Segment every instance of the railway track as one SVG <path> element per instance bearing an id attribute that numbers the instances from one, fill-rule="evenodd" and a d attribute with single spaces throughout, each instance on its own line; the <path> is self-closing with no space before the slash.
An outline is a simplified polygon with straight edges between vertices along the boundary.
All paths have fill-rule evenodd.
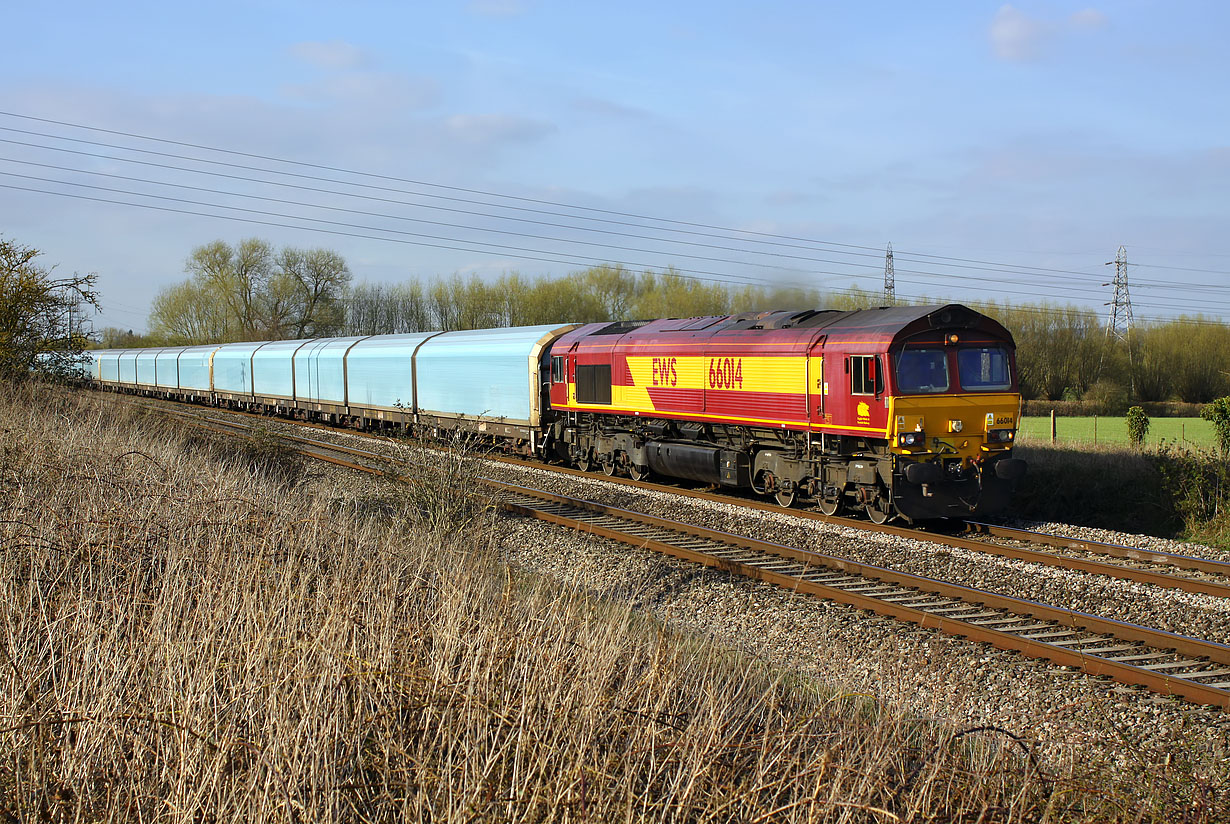
<path id="1" fill-rule="evenodd" d="M 716 492 L 608 475 L 501 455 L 486 455 L 484 459 L 519 467 L 551 471 L 576 478 L 595 479 L 637 489 L 659 490 L 694 499 L 718 502 L 871 532 L 900 537 L 1064 569 L 1078 571 L 1209 596 L 1230 598 L 1230 562 L 1143 549 L 978 522 L 964 522 L 964 534 L 882 524 L 804 509 L 786 509 L 774 504 Z M 218 415 L 269 420 L 266 416 L 227 410 L 202 409 L 173 401 L 139 405 L 201 419 L 218 420 Z M 337 434 L 338 427 L 294 421 L 283 421 L 291 425 Z M 352 430 L 339 431 L 388 442 L 385 437 Z"/>
<path id="2" fill-rule="evenodd" d="M 1196 703 L 1230 709 L 1230 646 L 863 563 L 823 553 L 758 540 L 483 477 L 480 482 L 491 488 L 500 506 L 512 512 L 744 576 L 994 646 Z M 391 474 L 392 459 L 373 451 L 291 435 L 282 435 L 300 454 L 371 474 Z M 166 410 L 193 426 L 227 434 L 251 435 L 254 427 L 236 420 L 219 420 L 178 410 Z"/>

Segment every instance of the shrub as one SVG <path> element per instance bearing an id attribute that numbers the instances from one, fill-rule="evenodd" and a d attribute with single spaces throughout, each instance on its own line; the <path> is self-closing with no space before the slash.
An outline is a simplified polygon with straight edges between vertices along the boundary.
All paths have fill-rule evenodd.
<path id="1" fill-rule="evenodd" d="M 1150 458 L 1160 475 L 1162 492 L 1168 498 L 1169 506 L 1182 521 L 1187 535 L 1215 544 L 1224 544 L 1230 529 L 1226 515 L 1230 508 L 1230 464 L 1208 451 L 1193 450 L 1165 442 Z"/>
<path id="2" fill-rule="evenodd" d="M 386 478 L 396 482 L 390 491 L 396 504 L 394 511 L 417 532 L 439 538 L 467 533 L 476 528 L 489 528 L 493 511 L 491 490 L 481 485 L 481 443 L 474 437 L 461 432 L 454 432 L 437 445 L 434 451 L 415 449 L 386 472 Z"/>
<path id="3" fill-rule="evenodd" d="M 1052 521 L 1171 537 L 1184 527 L 1183 518 L 1173 510 L 1173 499 L 1165 491 L 1151 452 L 1110 445 L 1074 447 L 1047 443 L 1030 443 L 1016 448 L 1013 455 L 1028 462 L 1029 470 L 1019 485 L 1010 507 L 1011 515 L 1031 520 Z"/>
<path id="4" fill-rule="evenodd" d="M 1134 406 L 1127 410 L 1126 421 L 1129 440 L 1133 445 L 1138 447 L 1142 445 L 1150 427 L 1150 419 L 1141 406 Z"/>
<path id="5" fill-rule="evenodd" d="M 1203 407 L 1201 411 L 1201 417 L 1213 423 L 1219 447 L 1223 457 L 1230 457 L 1230 397 L 1222 397 Z"/>

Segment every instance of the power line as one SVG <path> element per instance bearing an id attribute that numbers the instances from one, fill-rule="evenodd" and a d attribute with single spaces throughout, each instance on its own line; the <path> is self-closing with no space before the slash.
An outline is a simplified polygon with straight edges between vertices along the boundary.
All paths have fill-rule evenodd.
<path id="1" fill-rule="evenodd" d="M 173 166 L 128 158 L 120 158 L 112 156 L 66 149 L 62 147 L 54 147 L 17 141 L 4 140 L 10 143 L 39 149 L 64 152 L 125 162 L 135 163 L 178 171 L 199 174 L 215 175 L 247 182 L 258 182 L 268 185 L 283 186 L 328 192 L 339 196 L 358 197 L 371 197 L 347 192 L 338 192 L 331 190 L 321 190 L 294 184 L 225 174 L 218 172 L 207 172 L 202 170 Z M 0 127 L 2 129 L 47 137 L 54 139 L 65 140 L 93 145 L 101 145 L 126 151 L 141 152 L 184 160 L 205 162 L 210 164 L 247 169 L 255 168 L 217 161 L 194 158 L 185 158 L 184 156 L 158 152 L 152 152 L 148 150 L 102 143 L 54 135 L 49 135 L 4 127 Z M 938 261 L 940 260 L 951 261 L 945 264 L 950 268 L 958 268 L 992 272 L 998 274 L 1025 274 L 1014 269 L 1005 268 L 1011 265 L 988 262 L 982 262 L 971 259 L 954 258 L 941 256 L 923 255 Z M 787 257 L 842 266 L 854 267 L 859 264 L 822 258 L 810 258 L 803 256 L 790 256 L 779 253 L 753 252 L 732 247 L 718 247 L 708 244 L 695 244 L 745 253 L 756 254 L 773 254 L 774 256 Z M 1093 277 L 1090 273 L 1078 272 L 1071 270 L 1054 270 L 1041 267 L 1018 267 L 1045 273 L 1056 273 L 1073 274 L 1088 277 Z M 901 270 L 905 272 L 930 277 L 942 276 L 946 279 L 962 279 L 950 273 L 936 273 L 923 270 Z M 1087 299 L 1092 299 L 1088 293 L 1075 290 L 1069 286 L 1047 286 L 1052 291 L 1056 289 Z M 492 215 L 488 213 L 483 213 L 484 216 L 499 220 L 526 220 L 505 215 Z M 1184 284 L 1181 288 L 1192 290 L 1205 291 L 1209 288 L 1200 284 Z M 348 181 L 329 180 L 347 186 L 360 186 L 366 188 L 386 188 L 384 187 L 372 187 L 367 184 L 355 184 Z M 819 272 L 819 274 L 831 274 L 837 276 L 842 276 L 859 278 L 865 276 L 857 273 L 845 273 Z M 686 241 L 670 240 L 663 238 L 648 238 L 644 236 L 630 235 L 659 242 L 686 243 Z M 270 170 L 256 169 L 271 174 L 291 174 L 296 177 L 313 179 L 308 176 Z M 420 208 L 435 209 L 440 209 L 445 207 L 431 206 L 400 201 L 404 205 L 412 205 Z M 668 229 L 664 230 L 657 227 L 646 227 L 635 224 L 631 224 L 643 229 L 650 229 L 654 231 L 665 231 L 676 232 L 681 230 Z M 606 231 L 590 227 L 566 226 L 570 228 L 582 231 Z M 1158 308 L 1171 308 L 1184 309 L 1188 307 L 1160 304 L 1153 304 Z M 866 253 L 857 253 L 831 249 L 841 254 L 862 256 Z M 508 207 L 501 204 L 487 204 L 482 205 L 494 205 L 498 208 L 507 209 L 520 209 L 523 207 Z M 412 220 L 420 220 L 415 218 L 407 218 L 403 216 L 389 216 L 395 219 Z M 940 265 L 929 260 L 917 261 L 927 265 Z M 1179 285 L 1168 283 L 1162 284 L 1160 283 L 1156 285 L 1172 288 Z M 434 197 L 438 196 L 421 193 L 413 193 L 420 196 Z M 1015 292 L 1027 296 L 1034 297 L 1033 293 L 1023 292 Z M 577 242 L 589 245 L 586 241 L 568 241 L 560 240 L 560 242 Z M 388 202 L 400 202 L 385 198 L 376 198 Z M 280 162 L 295 163 L 295 161 L 281 160 L 274 158 Z M 985 266 L 994 266 L 1000 268 L 986 269 Z M 77 170 L 81 173 L 92 174 L 92 172 Z M 612 233 L 628 236 L 630 233 Z M 739 261 L 740 264 L 749 265 L 746 261 Z M 597 220 L 597 219 L 580 217 L 586 220 Z M 999 292 L 1008 292 L 1009 290 L 998 289 Z M 161 185 L 177 185 L 158 182 Z M 561 226 L 543 221 L 549 225 Z M 742 243 L 747 239 L 737 239 Z M 1041 274 L 1040 277 L 1047 277 L 1047 274 Z M 444 223 L 442 225 L 457 225 Z M 977 279 L 965 278 L 969 280 L 979 280 Z M 654 218 L 645 217 L 652 221 Z M 229 151 L 220 149 L 216 151 Z M 246 196 L 234 194 L 233 196 Z M 465 212 L 469 210 L 456 210 Z M 865 247 L 851 247 L 855 248 L 867 248 Z M 331 208 L 320 206 L 319 208 Z M 977 265 L 981 262 L 985 265 Z M 153 140 L 155 138 L 145 138 Z"/>
<path id="2" fill-rule="evenodd" d="M 265 220 L 146 204 L 64 192 L 59 192 L 0 183 L 1 188 L 146 209 L 171 213 L 216 218 L 257 225 L 296 229 L 305 229 L 328 234 L 483 254 L 490 254 L 492 250 L 374 235 Z M 562 257 L 567 253 L 555 253 L 538 250 L 523 250 L 518 247 L 497 247 L 504 257 L 580 266 L 590 266 L 603 263 L 652 269 L 654 264 L 600 259 L 579 260 Z M 417 234 L 347 224 L 315 218 L 296 216 L 186 200 L 138 193 L 118 192 L 141 197 L 148 197 L 183 203 L 264 215 L 286 219 L 328 223 L 363 229 L 413 235 Z M 680 269 L 674 268 L 674 272 L 687 279 L 729 284 L 743 280 L 749 283 L 762 283 L 753 280 L 700 270 Z M 540 257 L 529 254 L 515 254 L 504 250 L 534 252 L 543 255 L 559 254 L 559 257 Z M 497 246 L 477 241 L 457 240 L 458 243 L 471 243 L 475 245 Z M 108 191 L 118 191 L 74 183 L 66 183 L 71 185 Z M 690 276 L 686 272 L 699 272 L 717 277 Z M 9 173 L 0 173 L 18 177 L 30 177 Z M 455 240 L 451 238 L 438 238 L 442 240 Z M 62 181 L 44 181 L 58 183 Z"/>
<path id="3" fill-rule="evenodd" d="M 0 126 L 3 130 L 58 140 L 105 147 L 127 152 L 141 153 L 184 161 L 259 172 L 311 181 L 335 183 L 342 186 L 407 194 L 439 200 L 453 201 L 492 207 L 503 210 L 543 214 L 597 223 L 627 226 L 646 231 L 714 238 L 741 243 L 814 251 L 826 251 L 853 257 L 873 257 L 880 254 L 871 247 L 711 225 L 598 208 L 542 199 L 510 195 L 470 188 L 446 185 L 299 161 L 153 137 L 144 135 L 0 111 L 1 115 L 156 142 L 161 144 L 187 147 L 240 157 L 252 158 L 304 168 L 324 170 L 368 178 L 480 195 L 489 197 L 626 217 L 676 226 L 696 227 L 737 234 L 739 237 L 660 226 L 649 226 L 608 219 L 554 212 L 520 206 L 514 206 L 420 192 L 411 192 L 370 184 L 302 174 L 274 169 L 269 169 L 134 147 Z M 765 250 L 756 250 L 662 237 L 651 237 L 628 232 L 613 231 L 595 226 L 580 226 L 507 215 L 397 200 L 352 192 L 345 192 L 291 183 L 189 168 L 130 158 L 73 150 L 60 147 L 6 140 L 5 142 L 41 150 L 64 152 L 122 162 L 134 163 L 186 173 L 216 176 L 252 183 L 301 189 L 345 197 L 362 198 L 418 208 L 455 212 L 493 219 L 545 225 L 577 231 L 643 239 L 656 243 L 680 244 L 694 247 L 711 248 L 751 255 L 764 255 L 783 259 L 822 263 L 855 269 L 851 272 L 813 271 L 809 273 L 859 279 L 872 276 L 857 262 L 782 253 Z M 151 185 L 170 186 L 237 197 L 292 204 L 307 208 L 315 208 L 363 214 L 370 216 L 458 228 L 468 231 L 480 231 L 545 240 L 557 243 L 597 246 L 625 251 L 649 252 L 657 255 L 661 252 L 566 238 L 554 237 L 515 232 L 487 227 L 471 227 L 466 225 L 357 210 L 264 197 L 142 179 L 85 170 L 51 166 L 60 170 L 83 174 L 95 174 L 147 183 Z M 989 272 L 998 275 L 1027 275 L 1034 278 L 1050 278 L 1056 275 L 1092 278 L 1094 274 L 1074 270 L 1009 264 L 975 259 L 918 253 L 901 258 L 927 266 L 939 266 Z M 925 270 L 909 269 L 901 272 L 917 275 L 924 279 L 962 280 L 984 284 L 983 290 L 1004 294 L 1017 294 L 1037 298 L 1034 293 L 1006 289 L 994 283 L 987 284 L 986 279 Z M 1137 286 L 1154 285 L 1172 290 L 1206 292 L 1212 288 L 1202 284 L 1147 281 L 1137 280 Z M 238 210 L 296 220 L 303 220 L 349 226 L 355 225 L 309 217 L 287 216 L 219 204 L 199 204 L 212 208 Z M 521 250 L 521 247 L 510 247 L 481 241 L 405 232 L 403 234 L 501 249 Z M 1059 291 L 1090 299 L 1090 293 L 1080 286 L 1074 285 L 1046 285 L 1048 293 Z M 735 260 L 674 252 L 677 256 L 742 265 L 768 265 L 742 260 Z M 505 256 L 554 263 L 571 263 L 557 258 L 535 257 L 528 255 L 511 254 Z M 433 246 L 483 254 L 490 254 L 481 250 L 423 243 L 416 245 Z M 1191 307 L 1159 303 L 1152 303 L 1155 308 L 1184 310 Z M 537 250 L 524 250 L 545 255 L 567 256 L 572 253 Z M 158 195 L 113 190 L 136 197 L 160 198 Z M 31 178 L 61 185 L 87 185 L 41 178 Z M 395 230 L 360 226 L 365 231 L 399 233 Z M 742 276 L 727 273 L 708 273 L 720 278 L 738 279 Z M 155 208 L 147 204 L 134 204 L 126 202 L 102 200 L 125 205 Z M 8 158 L 13 162 L 44 166 L 50 165 Z M 239 220 L 232 216 L 206 214 L 202 216 L 223 217 L 230 220 Z M 47 194 L 70 196 L 64 193 L 30 189 Z M 797 241 L 813 245 L 803 246 L 783 241 Z M 840 247 L 829 249 L 815 249 L 814 246 Z M 705 273 L 705 269 L 680 271 Z M 1218 273 L 1213 270 L 1192 270 L 1206 273 Z M 332 232 L 362 237 L 366 236 L 343 232 Z M 309 229 L 302 226 L 288 226 L 288 228 Z M 913 280 L 915 284 L 923 285 L 925 281 Z M 759 282 L 753 278 L 742 278 L 751 282 Z M 694 279 L 709 280 L 714 278 L 699 277 Z M 1205 308 L 1213 304 L 1203 301 Z M 263 225 L 282 225 L 267 222 Z M 1183 267 L 1155 267 L 1180 269 Z M 1022 285 L 1031 285 L 1027 282 L 1021 281 Z M 647 264 L 627 264 L 638 266 Z"/>
<path id="4" fill-rule="evenodd" d="M 68 172 L 228 196 L 291 205 L 404 221 L 553 241 L 657 254 L 659 250 L 636 249 L 630 247 L 483 227 L 383 213 L 230 191 L 70 167 L 0 156 L 2 161 Z M 743 249 L 686 241 L 668 240 L 627 233 L 558 224 L 544 221 L 529 221 L 519 218 L 509 218 L 466 210 L 446 209 L 473 215 L 526 222 L 590 232 L 595 231 L 632 238 L 739 252 L 747 252 Z M 279 184 L 268 181 L 245 179 L 230 175 L 217 175 L 210 175 L 253 182 L 267 183 L 343 196 L 358 197 L 403 205 L 420 205 L 386 198 L 377 198 L 290 184 Z M 753 254 L 810 262 L 819 262 L 852 267 L 857 264 L 820 258 L 771 252 L 754 252 Z M 675 256 L 744 265 L 767 266 L 761 263 L 673 252 Z M 85 185 L 32 176 L 22 176 L 38 180 L 63 183 L 67 185 Z M 194 170 L 163 166 L 178 171 L 194 171 Z"/>
<path id="5" fill-rule="evenodd" d="M 455 186 L 334 166 L 175 140 L 4 111 L 0 115 L 183 147 L 374 179 L 497 198 L 637 219 L 672 225 L 695 227 L 748 236 L 737 238 L 741 242 L 790 246 L 776 241 L 797 241 L 813 245 L 839 247 L 830 251 L 863 257 L 880 256 L 875 247 L 743 229 L 594 207 L 558 201 L 507 194 L 474 188 Z M 204 163 L 338 183 L 344 185 L 380 189 L 384 187 L 231 163 L 204 158 L 196 158 L 121 145 L 7 127 L 0 128 L 7 131 Z M 947 265 L 959 263 L 1035 272 L 1087 276 L 1086 272 L 921 253 L 909 253 L 903 259 L 926 264 L 936 260 Z M 726 237 L 638 224 L 620 224 L 658 231 Z M 542 211 L 480 201 L 462 200 L 466 202 L 504 209 L 537 212 Z M 577 219 L 613 223 L 621 222 L 583 216 L 544 212 L 552 215 Z M 440 196 L 417 192 L 419 196 L 436 198 Z M 858 252 L 844 252 L 840 249 L 862 250 Z M 1192 270 L 1218 273 L 1212 270 Z M 757 238 L 775 239 L 763 241 Z"/>
<path id="6" fill-rule="evenodd" d="M 211 208 L 242 212 L 265 218 L 305 221 L 362 230 L 358 232 L 306 226 L 262 219 L 246 218 L 104 198 L 2 184 L 5 188 L 182 214 L 221 218 L 239 222 L 296 229 L 304 229 L 337 235 L 376 240 L 386 240 L 427 247 L 488 254 L 495 250 L 505 257 L 581 266 L 613 264 L 635 267 L 656 268 L 656 264 L 607 259 L 566 257 L 569 253 L 543 250 L 368 226 L 305 216 L 287 214 L 123 190 L 0 171 L 3 175 L 43 182 Z M 733 282 L 770 285 L 761 279 L 749 278 L 730 273 L 685 268 L 673 270 L 684 278 L 729 285 Z M 1037 298 L 1033 293 L 995 285 L 984 286 L 983 291 Z M 872 275 L 821 271 L 815 273 L 837 277 L 864 278 Z M 932 275 L 947 280 L 967 280 L 983 283 L 984 279 L 955 275 Z M 362 232 L 379 232 L 427 239 L 420 241 L 367 234 Z M 1182 306 L 1150 304 L 1156 308 L 1187 308 Z M 927 285 L 924 281 L 911 280 L 917 285 Z M 447 243 L 430 243 L 425 240 L 447 241 Z M 490 247 L 486 249 L 473 249 L 473 245 Z M 452 245 L 459 243 L 473 244 L 469 246 Z"/>
<path id="7" fill-rule="evenodd" d="M 271 197 L 210 188 L 97 171 L 11 158 L 0 158 L 0 160 L 36 167 L 122 180 L 166 187 L 206 192 L 231 197 L 250 199 L 353 214 L 456 228 L 471 231 L 491 232 L 513 236 L 547 240 L 553 242 L 596 246 L 615 249 L 622 251 L 637 251 L 660 255 L 660 250 L 651 250 L 565 238 L 531 234 L 487 227 L 482 228 L 444 221 L 435 221 L 392 214 L 385 212 L 377 212 Z M 253 179 L 217 172 L 205 172 L 162 164 L 123 158 L 119 158 L 57 147 L 44 147 L 35 145 L 35 148 L 48 148 L 58 151 L 110 159 L 118 159 L 130 162 L 178 171 L 184 171 L 252 183 Z M 366 195 L 358 195 L 296 184 L 281 184 L 275 181 L 257 180 L 255 181 L 270 185 L 354 197 L 388 203 L 407 205 L 419 205 L 391 199 Z M 957 275 L 950 272 L 938 273 L 920 270 L 907 269 L 901 271 L 910 274 L 915 274 L 925 278 L 941 278 L 945 281 L 961 280 L 982 284 L 986 287 L 987 282 L 985 278 Z M 1079 298 L 1092 299 L 1089 291 L 1079 287 L 1050 285 L 1046 287 L 1051 292 L 1064 292 Z M 765 265 L 745 261 L 675 252 L 677 256 L 742 265 Z M 833 264 L 852 267 L 857 264 L 829 259 L 769 253 L 778 256 L 792 259 Z M 814 273 L 842 277 L 862 278 L 868 276 L 858 272 L 834 272 L 830 270 L 820 270 Z M 66 185 L 88 186 L 89 185 L 33 176 L 20 176 L 30 179 Z M 627 233 L 614 233 L 603 230 L 596 231 L 630 237 L 637 237 L 654 242 L 682 242 L 634 235 Z M 743 252 L 735 247 L 722 247 L 711 244 L 701 244 L 688 241 L 681 241 L 690 246 L 698 246 Z M 997 287 L 993 287 L 994 291 L 1036 297 L 1033 293 Z M 1165 308 L 1184 309 L 1189 307 L 1182 305 L 1154 303 L 1155 308 Z M 1201 288 L 1194 284 L 1187 287 L 1181 284 L 1167 283 L 1168 290 L 1187 288 Z M 143 193 L 137 193 L 124 190 L 111 190 L 135 196 L 147 196 Z M 528 222 L 559 226 L 545 221 L 528 221 Z M 215 208 L 233 208 L 217 204 L 207 204 Z M 370 227 L 362 227 L 374 231 L 395 231 L 377 229 Z M 736 274 L 722 273 L 727 277 L 738 278 Z M 563 226 L 585 231 L 582 227 Z M 1002 274 L 1001 270 L 991 270 L 996 274 Z M 482 241 L 464 241 L 482 244 Z M 1 139 L 0 142 L 14 142 Z M 316 218 L 302 218 L 312 220 L 319 220 Z M 155 194 L 148 197 L 160 197 Z M 499 244 L 484 244 L 494 246 Z M 926 282 L 914 280 L 917 283 Z M 13 173 L 4 173 L 19 176 Z M 455 238 L 449 240 L 461 240 Z"/>
<path id="8" fill-rule="evenodd" d="M 1019 305 L 1008 305 L 999 308 L 1006 314 L 1021 313 L 1042 316 L 1068 316 L 1074 313 L 1087 316 L 1092 330 L 1097 330 L 1102 328 L 1096 312 L 1090 308 L 1070 306 L 1066 307 L 1054 307 Z M 1184 316 L 1180 318 L 1165 316 L 1135 316 L 1138 321 L 1162 324 L 1175 322 L 1180 319 L 1188 325 L 1226 328 L 1230 325 L 1223 321 L 1204 317 Z M 924 305 L 938 301 L 935 295 L 908 294 L 904 295 L 898 294 L 902 300 L 915 302 Z M 975 300 L 968 303 L 988 307 L 981 310 L 988 314 L 995 314 L 997 305 L 992 301 Z M 835 294 L 852 294 L 840 291 Z"/>
<path id="9" fill-rule="evenodd" d="M 346 192 L 286 182 L 191 168 L 137 159 L 0 138 L 0 142 L 26 147 L 169 170 L 262 184 L 322 193 L 343 197 L 350 197 L 432 210 L 446 211 L 503 220 L 530 223 L 587 232 L 593 232 L 645 239 L 661 242 L 691 245 L 752 254 L 764 255 L 851 267 L 860 266 L 860 263 L 776 252 L 757 251 L 674 239 L 660 238 L 602 229 L 595 227 L 578 226 L 463 209 L 459 209 L 350 192 Z M 683 230 L 666 229 L 566 214 L 492 204 L 480 201 L 435 195 L 356 183 L 328 178 L 316 178 L 304 175 L 291 175 L 300 179 L 315 180 L 388 192 L 489 206 L 498 208 L 610 223 L 655 231 L 679 233 Z M 200 159 L 79 139 L 46 135 L 0 126 L 0 130 L 13 131 L 126 151 L 142 152 L 185 161 L 196 161 Z M 737 242 L 751 242 L 812 251 L 824 251 L 856 257 L 878 257 L 880 253 L 849 252 L 838 249 L 821 249 L 793 244 L 771 244 L 767 241 L 751 241 L 740 238 L 733 239 L 709 233 L 682 232 L 686 234 L 733 240 Z M 210 160 L 204 160 L 210 164 L 277 175 L 293 174 L 288 173 Z M 953 262 L 949 267 L 983 271 L 986 267 Z M 990 271 L 1002 274 L 1025 274 L 1011 269 L 995 269 Z M 79 173 L 112 176 L 107 173 L 84 170 L 72 170 Z M 921 274 L 935 274 L 919 270 L 901 270 Z M 941 265 L 928 261 L 917 261 L 925 265 Z M 163 185 L 181 185 L 151 181 Z M 14 160 L 14 162 L 34 163 L 30 161 Z M 1095 277 L 1086 273 L 1074 273 L 1090 277 Z M 407 220 L 418 219 L 401 217 Z"/>

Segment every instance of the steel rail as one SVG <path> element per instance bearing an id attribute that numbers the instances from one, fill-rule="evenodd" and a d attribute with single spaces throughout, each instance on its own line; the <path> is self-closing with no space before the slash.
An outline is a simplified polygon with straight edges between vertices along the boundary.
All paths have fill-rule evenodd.
<path id="1" fill-rule="evenodd" d="M 590 522 L 524 503 L 504 502 L 506 508 L 570 528 L 677 557 L 880 614 L 1052 662 L 1197 703 L 1230 709 L 1230 681 L 1207 683 L 1192 678 L 1226 678 L 1230 673 L 1230 646 L 891 570 L 810 551 L 787 547 L 522 487 L 517 493 L 546 502 L 560 504 L 654 528 L 665 528 L 680 534 L 793 562 L 794 569 L 774 569 L 737 557 L 731 557 L 604 524 Z M 923 592 L 962 603 L 933 605 L 931 610 L 905 604 L 903 600 L 928 600 Z M 1035 633 L 1035 637 L 1008 631 L 1012 624 L 1021 624 L 1020 616 L 1046 621 L 1050 625 L 1018 627 Z M 839 587 L 824 583 L 822 568 L 856 578 Z M 1183 676 L 1157 671 L 1149 666 L 1193 670 Z M 1110 639 L 1132 642 L 1143 647 L 1106 646 Z M 1149 659 L 1155 663 L 1139 666 L 1124 662 L 1128 659 Z M 1041 636 L 1067 639 L 1067 645 L 1041 640 Z M 1162 662 L 1156 659 L 1183 656 L 1198 659 Z M 855 592 L 850 586 L 864 581 L 872 585 Z M 1080 639 L 1081 630 L 1101 637 Z M 870 590 L 889 588 L 877 597 Z M 973 611 L 964 621 L 958 613 Z M 984 625 L 998 621 L 1005 628 Z M 935 609 L 945 610 L 951 614 L 936 614 Z M 1123 660 L 1106 656 L 1113 652 Z M 1094 654 L 1100 648 L 1106 655 Z"/>
<path id="2" fill-rule="evenodd" d="M 809 550 L 794 548 L 490 479 L 478 480 L 513 499 L 499 501 L 505 509 L 580 531 L 770 583 L 789 590 L 805 593 L 1026 655 L 1201 704 L 1230 709 L 1230 680 L 1200 681 L 1230 677 L 1230 646 L 880 567 Z M 302 454 L 367 473 L 398 476 L 382 469 L 329 456 L 327 452 L 340 452 L 387 464 L 391 458 L 366 450 L 290 435 L 282 436 L 304 446 Z M 191 421 L 192 426 L 228 434 L 229 430 Z M 239 423 L 217 422 L 233 431 L 253 428 Z M 1163 669 L 1186 670 L 1169 674 Z"/>
<path id="3" fill-rule="evenodd" d="M 566 475 L 636 488 L 663 491 L 699 500 L 713 501 L 876 533 L 889 535 L 1069 570 L 1073 570 L 1199 594 L 1230 598 L 1230 563 L 1070 538 L 973 522 L 969 522 L 967 532 L 1138 561 L 1224 576 L 1227 582 L 1181 576 L 1159 571 L 963 537 L 929 532 L 887 524 L 879 525 L 866 521 L 805 510 L 784 509 L 774 504 L 655 483 L 605 475 L 554 465 L 549 465 L 506 456 L 486 455 L 484 459 L 521 467 L 544 469 Z M 290 424 L 336 433 L 338 428 L 298 421 L 286 421 Z M 230 410 L 217 410 L 227 415 L 239 415 L 267 420 L 268 416 Z M 393 443 L 397 441 L 358 431 L 345 433 Z M 203 418 L 203 413 L 164 409 L 167 413 Z"/>
<path id="4" fill-rule="evenodd" d="M 1230 577 L 1230 563 L 1216 560 L 1154 550 L 1150 550 L 1029 530 L 973 521 L 965 521 L 967 533 L 987 535 L 998 538 L 1045 545 L 1063 549 L 1071 549 L 1148 563 L 1169 565 L 1184 569 L 1221 575 Z"/>

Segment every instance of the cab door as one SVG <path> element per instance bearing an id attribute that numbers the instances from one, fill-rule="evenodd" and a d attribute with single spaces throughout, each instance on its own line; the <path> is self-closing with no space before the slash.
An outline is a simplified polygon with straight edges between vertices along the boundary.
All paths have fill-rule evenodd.
<path id="1" fill-rule="evenodd" d="M 847 384 L 843 387 L 849 390 L 848 419 L 841 423 L 857 430 L 869 437 L 882 437 L 887 421 L 887 397 L 884 376 L 884 353 L 859 353 L 846 355 L 844 359 Z"/>
<path id="2" fill-rule="evenodd" d="M 566 376 L 567 402 L 569 406 L 573 405 L 577 402 L 576 383 L 577 351 L 578 344 L 575 341 L 566 356 Z"/>
<path id="3" fill-rule="evenodd" d="M 828 402 L 829 385 L 825 370 L 824 348 L 827 337 L 821 336 L 810 345 L 807 357 L 807 375 L 808 419 L 814 426 L 831 422 L 832 414 Z"/>

